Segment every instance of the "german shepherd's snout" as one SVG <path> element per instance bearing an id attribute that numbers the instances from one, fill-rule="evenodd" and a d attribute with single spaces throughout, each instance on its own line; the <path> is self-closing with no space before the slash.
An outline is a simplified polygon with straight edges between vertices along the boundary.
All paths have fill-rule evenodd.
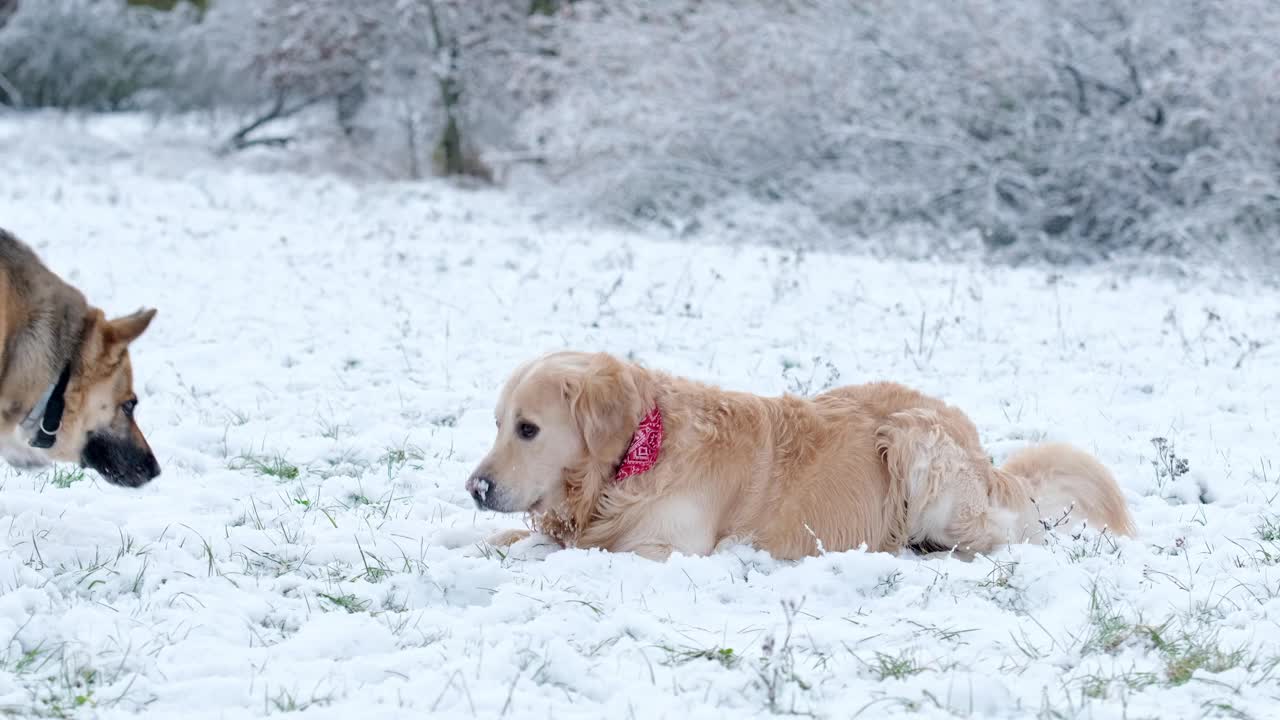
<path id="1" fill-rule="evenodd" d="M 157 460 L 135 427 L 134 432 L 135 437 L 119 438 L 108 434 L 90 433 L 81 458 L 82 465 L 95 470 L 111 483 L 129 487 L 136 487 L 146 483 L 160 475 L 161 471 Z"/>

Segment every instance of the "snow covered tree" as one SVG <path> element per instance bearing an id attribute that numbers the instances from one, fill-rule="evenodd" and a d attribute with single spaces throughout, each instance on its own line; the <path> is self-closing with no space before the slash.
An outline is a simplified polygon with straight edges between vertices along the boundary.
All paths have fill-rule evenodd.
<path id="1" fill-rule="evenodd" d="M 1198 244 L 1239 237 L 1263 239 L 1280 230 L 1280 140 L 1274 127 L 1280 99 L 1272 90 L 1280 73 L 1280 4 L 1264 0 L 1227 4 L 1202 0 L 1165 0 L 1136 4 L 1113 0 L 1061 3 L 1044 0 L 785 0 L 636 0 L 626 3 L 574 3 L 556 25 L 559 62 L 548 63 L 555 92 L 547 106 L 531 105 L 523 120 L 524 140 L 571 195 L 616 219 L 689 229 L 708 222 L 800 242 L 833 241 L 920 225 L 934 236 L 976 228 L 995 251 L 1097 257 L 1125 247 L 1185 253 Z M 765 203 L 789 214 L 786 222 L 743 227 L 743 209 Z"/>
<path id="2" fill-rule="evenodd" d="M 387 52 L 389 27 L 388 2 L 359 4 L 336 0 L 299 2 L 292 0 L 266 0 L 251 10 L 251 37 L 247 73 L 263 85 L 271 97 L 268 108 L 235 133 L 228 143 L 230 150 L 265 144 L 283 144 L 290 139 L 286 136 L 263 136 L 255 134 L 272 123 L 292 116 L 306 108 L 324 101 L 336 102 L 340 122 L 346 122 L 357 111 L 366 86 Z"/>
<path id="3" fill-rule="evenodd" d="M 411 151 L 410 175 L 420 175 L 419 147 L 427 147 L 439 174 L 487 175 L 471 137 L 493 137 L 509 130 L 519 112 L 513 82 L 518 80 L 520 58 L 533 51 L 526 1 L 506 0 L 470 2 L 463 0 L 379 0 L 354 4 L 343 0 L 265 0 L 255 8 L 251 74 L 270 88 L 273 98 L 267 110 L 234 135 L 231 147 L 282 142 L 288 138 L 255 135 L 268 125 L 318 103 L 334 101 L 339 123 L 349 135 L 355 129 L 360 112 L 371 100 L 396 115 Z"/>
<path id="4" fill-rule="evenodd" d="M 202 11 L 208 8 L 209 4 L 209 0 L 127 0 L 128 4 L 138 6 L 148 7 L 157 10 L 172 10 L 184 3 L 189 3 Z"/>
<path id="5" fill-rule="evenodd" d="M 0 17 L 8 20 L 0 24 L 0 101 L 14 106 L 75 108 L 114 110 L 138 107 L 147 104 L 147 97 L 170 89 L 173 69 L 180 51 L 180 35 L 193 21 L 193 13 L 159 13 L 110 0 L 1 0 Z"/>
<path id="6" fill-rule="evenodd" d="M 21 105 L 21 92 L 0 72 L 0 104 Z M 17 10 L 17 0 L 0 0 L 0 31 L 2 31 L 9 19 Z"/>

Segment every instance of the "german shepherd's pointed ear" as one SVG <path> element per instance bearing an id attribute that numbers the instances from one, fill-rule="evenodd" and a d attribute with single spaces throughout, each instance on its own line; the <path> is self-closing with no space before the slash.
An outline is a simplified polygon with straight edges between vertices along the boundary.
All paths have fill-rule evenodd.
<path id="1" fill-rule="evenodd" d="M 633 373 L 628 366 L 608 354 L 600 353 L 591 357 L 583 369 L 566 377 L 564 391 L 570 407 L 570 411 L 581 432 L 589 455 L 593 460 L 605 463 L 616 463 L 627 449 L 636 426 L 642 416 L 640 392 Z"/>
<path id="2" fill-rule="evenodd" d="M 157 313 L 157 309 L 142 309 L 130 315 L 114 319 L 108 322 L 106 332 L 108 344 L 127 346 L 134 341 L 144 333 Z"/>

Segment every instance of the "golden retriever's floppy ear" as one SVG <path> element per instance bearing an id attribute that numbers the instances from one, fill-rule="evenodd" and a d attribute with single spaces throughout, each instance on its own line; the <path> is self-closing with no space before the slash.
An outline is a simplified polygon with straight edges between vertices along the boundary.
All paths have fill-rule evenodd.
<path id="1" fill-rule="evenodd" d="M 156 309 L 144 309 L 127 316 L 111 320 L 107 325 L 107 338 L 109 344 L 118 344 L 126 346 L 134 341 L 144 333 L 157 313 Z"/>
<path id="2" fill-rule="evenodd" d="M 634 373 L 628 366 L 607 354 L 601 353 L 592 356 L 581 370 L 566 375 L 564 389 L 571 413 L 582 434 L 589 456 L 597 462 L 614 464 L 620 461 L 631 441 L 631 437 L 642 415 L 641 400 Z"/>

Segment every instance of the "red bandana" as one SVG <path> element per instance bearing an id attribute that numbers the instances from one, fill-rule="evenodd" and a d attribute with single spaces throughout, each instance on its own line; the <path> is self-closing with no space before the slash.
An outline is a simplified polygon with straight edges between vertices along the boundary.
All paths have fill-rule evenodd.
<path id="1" fill-rule="evenodd" d="M 621 482 L 630 477 L 644 473 L 652 468 L 657 462 L 663 438 L 663 420 L 659 409 L 656 405 L 640 422 L 634 434 L 629 448 L 615 476 L 615 482 Z"/>

